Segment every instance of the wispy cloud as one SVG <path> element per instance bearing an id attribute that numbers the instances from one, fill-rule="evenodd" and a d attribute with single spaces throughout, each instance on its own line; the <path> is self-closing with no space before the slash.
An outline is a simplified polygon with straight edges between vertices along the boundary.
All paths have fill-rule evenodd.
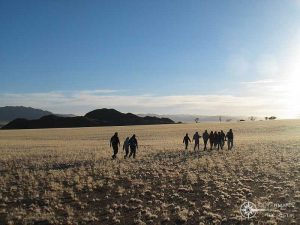
<path id="1" fill-rule="evenodd" d="M 259 61 L 251 63 L 243 58 L 239 61 L 238 57 L 235 57 L 232 62 L 231 67 L 237 74 L 241 73 L 247 80 L 237 83 L 220 94 L 177 95 L 166 95 L 162 96 L 148 94 L 138 95 L 129 95 L 127 91 L 121 90 L 100 89 L 96 90 L 58 91 L 43 93 L 0 93 L 0 106 L 11 105 L 22 105 L 35 107 L 44 109 L 59 113 L 70 113 L 82 115 L 91 110 L 98 108 L 114 108 L 124 112 L 143 113 L 176 114 L 230 115 L 241 116 L 267 116 L 274 115 L 283 118 L 292 118 L 300 115 L 300 110 L 298 102 L 300 98 L 299 83 L 300 65 L 298 60 L 300 55 L 300 46 L 296 41 L 291 47 L 287 46 L 288 52 L 279 58 L 268 55 L 269 56 L 258 57 Z M 248 80 L 252 76 L 246 76 L 250 71 L 259 74 L 259 79 Z"/>
<path id="2" fill-rule="evenodd" d="M 79 91 L 79 93 L 86 94 L 108 94 L 120 92 L 120 90 L 116 90 L 104 89 L 99 89 L 95 90 L 85 90 Z"/>
<path id="3" fill-rule="evenodd" d="M 59 113 L 74 113 L 80 115 L 84 114 L 90 110 L 106 107 L 111 108 L 115 108 L 124 112 L 145 113 L 178 114 L 182 114 L 229 115 L 251 115 L 262 116 L 275 114 L 276 115 L 283 113 L 278 104 L 271 101 L 267 98 L 263 98 L 254 96 L 215 95 L 171 95 L 165 96 L 143 95 L 132 95 L 102 94 L 101 96 L 97 90 L 93 91 L 81 91 L 70 93 L 57 92 L 22 94 L 0 94 L 0 105 L 24 105 L 46 109 Z"/>
<path id="4" fill-rule="evenodd" d="M 43 93 L 0 93 L 0 106 L 11 105 L 22 105 L 35 107 L 49 110 L 58 113 L 72 113 L 80 115 L 97 108 L 114 108 L 124 112 L 143 113 L 176 114 L 230 115 L 243 116 L 269 116 L 274 115 L 283 118 L 292 118 L 300 115 L 300 106 L 298 102 L 300 98 L 299 83 L 300 65 L 299 61 L 300 53 L 300 34 L 294 37 L 286 46 L 285 50 L 277 56 L 268 54 L 264 54 L 253 61 L 249 60 L 241 55 L 236 55 L 230 59 L 228 67 L 235 76 L 240 76 L 244 81 L 236 83 L 220 94 L 177 95 L 154 95 L 150 94 L 138 95 L 129 95 L 127 91 L 104 89 L 92 90 L 66 91 L 58 91 Z M 251 79 L 251 73 L 255 74 L 255 78 Z"/>
<path id="5" fill-rule="evenodd" d="M 265 84 L 276 83 L 277 81 L 270 79 L 265 79 L 263 80 L 259 80 L 251 81 L 241 82 L 241 84 L 251 85 L 260 84 Z"/>

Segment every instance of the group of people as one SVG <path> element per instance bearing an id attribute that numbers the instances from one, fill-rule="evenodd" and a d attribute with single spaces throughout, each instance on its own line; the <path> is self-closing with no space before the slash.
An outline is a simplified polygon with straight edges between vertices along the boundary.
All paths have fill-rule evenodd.
<path id="1" fill-rule="evenodd" d="M 224 146 L 226 141 L 227 141 L 228 150 L 231 150 L 233 146 L 233 132 L 231 128 L 227 133 L 226 136 L 222 129 L 220 132 L 215 131 L 215 132 L 211 131 L 209 134 L 207 130 L 206 129 L 201 137 L 198 132 L 196 132 L 193 136 L 194 146 L 194 150 L 199 149 L 200 142 L 200 138 L 202 137 L 204 143 L 204 147 L 203 150 L 207 150 L 207 145 L 209 140 L 210 148 L 210 150 L 214 149 L 212 148 L 223 149 Z M 124 142 L 123 145 L 123 151 L 125 151 L 124 160 L 128 157 L 130 158 L 132 155 L 134 159 L 136 155 L 136 151 L 138 148 L 138 142 L 134 133 L 131 138 L 127 137 Z M 111 138 L 110 141 L 110 147 L 112 147 L 113 151 L 112 159 L 116 159 L 117 158 L 118 150 L 120 146 L 120 142 L 117 131 Z M 183 143 L 185 144 L 185 149 L 187 150 L 188 149 L 188 145 L 192 142 L 187 132 L 183 139 Z"/>
<path id="2" fill-rule="evenodd" d="M 123 151 L 125 151 L 124 159 L 125 158 L 133 156 L 134 159 L 136 155 L 136 151 L 138 148 L 138 144 L 135 133 L 133 134 L 131 138 L 127 137 L 125 140 L 123 144 Z M 116 159 L 120 145 L 120 142 L 117 131 L 111 138 L 110 141 L 110 147 L 114 148 L 113 149 L 113 152 L 112 159 Z M 129 151 L 130 148 L 130 153 Z"/>
<path id="3" fill-rule="evenodd" d="M 220 132 L 214 131 L 216 132 L 211 131 L 209 134 L 207 130 L 203 131 L 205 132 L 200 136 L 198 132 L 195 133 L 193 137 L 194 145 L 194 150 L 198 149 L 199 151 L 200 138 L 202 137 L 203 138 L 204 146 L 203 150 L 207 150 L 207 145 L 209 140 L 210 147 L 210 151 L 211 149 L 212 151 L 213 147 L 218 149 L 219 151 L 220 147 L 222 150 L 225 144 L 225 140 L 226 142 L 227 140 L 228 150 L 231 150 L 233 146 L 233 132 L 231 128 L 227 133 L 226 136 L 222 129 Z M 183 137 L 183 142 L 185 145 L 185 149 L 188 149 L 188 146 L 190 142 L 192 142 L 187 132 L 184 138 Z"/>

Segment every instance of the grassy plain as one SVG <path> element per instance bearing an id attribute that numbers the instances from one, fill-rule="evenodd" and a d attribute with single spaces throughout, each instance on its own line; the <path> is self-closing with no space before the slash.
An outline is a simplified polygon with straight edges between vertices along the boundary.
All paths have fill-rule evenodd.
<path id="1" fill-rule="evenodd" d="M 21 130 L 0 130 L 0 224 L 172 224 L 252 224 L 300 224 L 299 216 L 300 198 L 300 120 L 284 120 L 235 123 L 212 123 L 92 128 Z M 183 150 L 182 139 L 187 131 L 191 137 L 195 131 L 214 130 L 227 130 L 233 128 L 235 139 L 233 151 L 220 150 L 193 152 L 191 145 L 188 153 Z M 109 139 L 118 130 L 121 141 L 132 134 L 136 134 L 140 145 L 136 159 L 123 159 L 123 151 L 119 151 L 118 160 L 112 161 Z M 246 201 L 252 201 L 259 209 L 268 207 L 269 211 L 257 212 L 255 217 L 249 220 L 241 216 L 240 205 Z"/>

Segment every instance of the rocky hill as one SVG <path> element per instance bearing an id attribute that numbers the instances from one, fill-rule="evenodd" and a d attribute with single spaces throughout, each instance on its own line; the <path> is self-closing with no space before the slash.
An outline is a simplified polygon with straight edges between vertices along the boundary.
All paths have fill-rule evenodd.
<path id="1" fill-rule="evenodd" d="M 30 120 L 37 119 L 38 119 L 44 116 L 53 114 L 52 112 L 46 111 L 45 110 L 37 109 L 29 107 L 19 106 L 7 106 L 3 107 L 0 107 L 0 121 L 9 121 L 13 120 L 17 118 L 30 119 Z"/>
<path id="2" fill-rule="evenodd" d="M 24 119 L 19 118 L 12 121 L 6 125 L 1 128 L 4 129 L 25 129 L 48 128 L 57 128 L 80 127 L 108 126 L 140 125 L 161 124 L 172 124 L 175 122 L 167 118 L 160 118 L 148 116 L 144 117 L 140 117 L 136 115 L 129 113 L 122 113 L 116 110 L 112 109 L 98 109 L 88 113 L 84 116 L 67 117 L 63 117 L 55 115 L 50 115 L 44 116 L 39 119 L 30 120 Z"/>

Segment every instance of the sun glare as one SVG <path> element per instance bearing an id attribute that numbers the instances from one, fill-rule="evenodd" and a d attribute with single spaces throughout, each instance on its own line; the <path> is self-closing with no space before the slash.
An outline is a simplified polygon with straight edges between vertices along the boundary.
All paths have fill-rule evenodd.
<path id="1" fill-rule="evenodd" d="M 289 76 L 286 82 L 285 87 L 287 92 L 286 99 L 286 104 L 287 102 L 286 109 L 287 109 L 286 118 L 299 118 L 300 116 L 300 105 L 299 101 L 300 97 L 300 86 L 299 88 L 300 80 L 300 74 L 293 73 L 291 76 Z"/>

